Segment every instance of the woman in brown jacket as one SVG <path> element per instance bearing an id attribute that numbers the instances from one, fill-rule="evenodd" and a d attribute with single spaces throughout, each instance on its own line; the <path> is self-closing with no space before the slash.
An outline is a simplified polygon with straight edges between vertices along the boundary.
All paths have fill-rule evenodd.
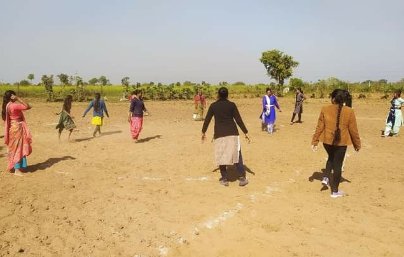
<path id="1" fill-rule="evenodd" d="M 349 145 L 353 144 L 355 151 L 359 151 L 361 147 L 360 139 L 357 127 L 356 118 L 353 109 L 347 106 L 344 106 L 344 102 L 349 104 L 347 96 L 350 94 L 345 90 L 337 89 L 331 93 L 332 104 L 322 108 L 318 121 L 317 127 L 312 139 L 312 147 L 314 151 L 317 150 L 318 141 L 322 141 L 324 147 L 327 152 L 328 156 L 325 172 L 325 177 L 322 182 L 323 184 L 327 185 L 330 177 L 331 170 L 333 170 L 333 179 L 331 185 L 331 197 L 335 198 L 343 196 L 343 192 L 339 191 L 338 188 L 341 177 L 341 170 L 347 147 Z"/>

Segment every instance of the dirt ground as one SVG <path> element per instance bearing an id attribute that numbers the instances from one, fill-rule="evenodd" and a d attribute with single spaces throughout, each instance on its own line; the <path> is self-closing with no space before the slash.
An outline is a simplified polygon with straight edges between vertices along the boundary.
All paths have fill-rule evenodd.
<path id="1" fill-rule="evenodd" d="M 191 120 L 193 109 L 192 102 L 145 102 L 152 115 L 145 117 L 140 143 L 135 143 L 131 140 L 126 119 L 128 103 L 108 103 L 111 118 L 105 120 L 102 137 L 92 138 L 91 116 L 80 118 L 86 104 L 74 103 L 72 111 L 79 130 L 72 135 L 74 142 L 67 143 L 67 134 L 63 134 L 62 143 L 58 142 L 55 126 L 58 118 L 55 114 L 61 107 L 60 103 L 34 103 L 34 108 L 25 114 L 33 136 L 33 153 L 28 159 L 30 170 L 23 178 L 0 172 L 0 256 L 219 256 L 404 256 L 404 186 L 403 155 L 404 137 L 380 138 L 389 105 L 389 100 L 353 100 L 363 147 L 358 154 L 349 147 L 343 176 L 345 180 L 340 187 L 348 196 L 332 200 L 329 190 L 321 190 L 321 170 L 325 165 L 326 154 L 322 147 L 315 153 L 311 151 L 310 142 L 321 106 L 329 103 L 329 99 L 319 100 L 310 99 L 304 104 L 303 124 L 288 125 L 294 105 L 291 98 L 279 98 L 283 112 L 278 112 L 277 131 L 272 136 L 261 130 L 259 116 L 261 99 L 235 99 L 253 142 L 248 144 L 242 138 L 242 150 L 250 184 L 241 188 L 234 178 L 229 187 L 220 186 L 219 175 L 213 160 L 213 144 L 208 140 L 203 145 L 200 139 L 202 123 Z M 0 151 L 2 172 L 6 165 L 4 144 Z M 208 130 L 208 138 L 212 137 L 213 121 Z"/>

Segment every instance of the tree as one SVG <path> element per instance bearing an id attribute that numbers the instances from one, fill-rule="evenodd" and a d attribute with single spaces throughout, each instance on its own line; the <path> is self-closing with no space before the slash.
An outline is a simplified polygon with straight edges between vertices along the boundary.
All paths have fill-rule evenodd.
<path id="1" fill-rule="evenodd" d="M 107 76 L 101 76 L 98 80 L 100 84 L 101 82 L 101 94 L 103 94 L 103 87 L 109 83 L 109 80 L 105 77 Z"/>
<path id="2" fill-rule="evenodd" d="M 76 99 L 79 101 L 85 100 L 84 99 L 84 89 L 83 84 L 84 86 L 83 80 L 80 76 L 76 76 L 74 77 L 76 89 L 75 91 L 76 95 Z"/>
<path id="3" fill-rule="evenodd" d="M 125 77 L 121 79 L 121 83 L 124 89 L 124 93 L 127 94 L 129 91 L 129 83 L 130 85 L 129 79 L 131 78 L 127 77 Z"/>
<path id="4" fill-rule="evenodd" d="M 262 53 L 262 57 L 260 59 L 261 63 L 263 63 L 266 70 L 268 76 L 277 81 L 279 87 L 278 92 L 283 87 L 285 79 L 291 77 L 293 73 L 293 68 L 297 67 L 299 63 L 293 60 L 293 57 L 285 54 L 277 49 L 272 50 L 268 51 Z"/>
<path id="5" fill-rule="evenodd" d="M 93 78 L 91 79 L 87 82 L 91 85 L 95 85 L 99 82 L 98 78 Z"/>
<path id="6" fill-rule="evenodd" d="M 53 75 L 47 76 L 48 75 L 43 75 L 41 78 L 42 84 L 44 85 L 45 89 L 48 94 L 48 97 L 47 101 L 53 101 L 53 83 L 54 85 Z"/>
<path id="7" fill-rule="evenodd" d="M 62 84 L 63 85 L 68 85 L 69 83 L 69 76 L 66 74 L 62 73 L 56 76 L 58 77 L 58 78 Z"/>
<path id="8" fill-rule="evenodd" d="M 27 86 L 31 84 L 30 83 L 29 81 L 24 79 L 25 80 L 21 80 L 19 83 L 19 85 L 23 86 Z"/>
<path id="9" fill-rule="evenodd" d="M 32 85 L 32 80 L 35 78 L 34 73 L 33 75 L 32 73 L 28 75 L 27 77 L 28 81 L 29 79 Z"/>
<path id="10" fill-rule="evenodd" d="M 290 90 L 294 90 L 298 88 L 302 88 L 304 85 L 304 83 L 302 79 L 298 78 L 292 78 L 289 80 L 289 84 Z"/>
<path id="11" fill-rule="evenodd" d="M 58 75 L 57 76 L 60 81 L 62 85 L 62 92 L 64 92 L 65 86 L 69 84 L 69 76 L 66 74 L 62 73 Z"/>

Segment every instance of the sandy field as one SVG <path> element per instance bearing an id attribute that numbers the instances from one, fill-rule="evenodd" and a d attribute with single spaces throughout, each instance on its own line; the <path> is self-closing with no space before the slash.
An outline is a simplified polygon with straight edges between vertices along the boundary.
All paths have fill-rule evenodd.
<path id="1" fill-rule="evenodd" d="M 218 181 L 220 175 L 213 161 L 212 122 L 207 134 L 209 139 L 203 145 L 200 139 L 202 123 L 191 120 L 194 105 L 190 101 L 166 102 L 145 102 L 152 115 L 145 117 L 144 126 L 139 143 L 134 143 L 130 137 L 127 116 L 128 103 L 107 103 L 111 118 L 105 120 L 102 137 L 92 138 L 91 115 L 81 119 L 86 103 L 74 103 L 72 111 L 79 130 L 72 135 L 74 142 L 68 143 L 66 132 L 62 136 L 62 142 L 58 142 L 55 125 L 59 118 L 54 114 L 61 108 L 61 103 L 33 103 L 34 107 L 25 114 L 33 136 L 33 153 L 28 159 L 30 167 L 23 178 L 4 172 L 0 173 L 0 256 L 128 256 L 132 257 L 171 256 L 346 256 L 404 256 L 404 180 L 403 163 L 404 137 L 380 138 L 389 105 L 389 100 L 353 100 L 363 147 L 358 154 L 349 146 L 340 189 L 348 194 L 344 198 L 331 199 L 329 190 L 323 190 L 320 181 L 327 155 L 321 145 L 316 153 L 311 151 L 310 144 L 321 106 L 329 103 L 329 99 L 317 100 L 310 99 L 304 104 L 303 124 L 288 125 L 294 105 L 291 98 L 279 98 L 283 112 L 278 113 L 277 130 L 272 136 L 261 130 L 259 116 L 261 99 L 235 99 L 253 142 L 249 144 L 242 138 L 242 150 L 250 184 L 239 188 L 234 169 L 229 169 L 233 179 L 229 187 L 221 186 Z M 6 165 L 5 155 L 6 151 L 2 143 L 0 162 L 3 171 Z"/>

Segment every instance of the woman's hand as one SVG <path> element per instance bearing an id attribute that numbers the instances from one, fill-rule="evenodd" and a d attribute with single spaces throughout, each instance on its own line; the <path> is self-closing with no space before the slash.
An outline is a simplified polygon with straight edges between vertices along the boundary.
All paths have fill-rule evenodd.
<path id="1" fill-rule="evenodd" d="M 318 150 L 318 146 L 316 145 L 312 145 L 311 147 L 313 152 L 316 152 Z"/>
<path id="2" fill-rule="evenodd" d="M 202 143 L 205 141 L 206 137 L 205 133 L 202 133 L 202 138 L 201 136 Z"/>

